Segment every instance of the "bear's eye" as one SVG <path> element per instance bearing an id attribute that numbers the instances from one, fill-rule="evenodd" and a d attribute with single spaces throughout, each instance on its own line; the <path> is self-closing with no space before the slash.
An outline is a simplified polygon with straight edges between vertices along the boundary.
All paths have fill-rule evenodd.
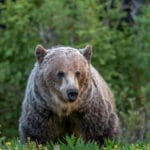
<path id="1" fill-rule="evenodd" d="M 66 74 L 62 71 L 61 71 L 57 73 L 57 77 L 60 79 L 62 79 L 65 75 Z"/>
<path id="2" fill-rule="evenodd" d="M 80 77 L 80 72 L 78 71 L 75 73 L 76 77 Z"/>

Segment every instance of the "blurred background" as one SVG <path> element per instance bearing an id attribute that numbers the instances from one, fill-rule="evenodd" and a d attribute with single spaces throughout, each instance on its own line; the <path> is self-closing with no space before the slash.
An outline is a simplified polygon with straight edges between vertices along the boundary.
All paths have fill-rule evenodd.
<path id="1" fill-rule="evenodd" d="M 34 50 L 37 44 L 42 44 L 44 47 L 49 48 L 56 45 L 63 45 L 78 48 L 82 48 L 89 44 L 93 46 L 93 52 L 92 63 L 100 72 L 111 88 L 115 96 L 118 112 L 122 127 L 122 136 L 125 141 L 133 142 L 142 140 L 146 141 L 150 139 L 150 4 L 150 0 L 90 0 L 25 0 L 0 0 L 0 132 L 0 136 L 9 138 L 18 136 L 18 121 L 21 109 L 21 103 L 23 99 L 27 79 L 33 66 L 35 61 Z"/>

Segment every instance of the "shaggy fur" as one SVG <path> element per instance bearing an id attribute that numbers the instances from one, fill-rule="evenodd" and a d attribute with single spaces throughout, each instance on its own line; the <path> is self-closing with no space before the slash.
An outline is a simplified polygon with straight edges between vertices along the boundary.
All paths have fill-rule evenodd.
<path id="1" fill-rule="evenodd" d="M 65 136 L 65 134 L 78 136 L 82 136 L 85 141 L 92 140 L 96 140 L 99 144 L 103 144 L 104 140 L 107 138 L 115 139 L 119 137 L 120 131 L 118 117 L 115 111 L 114 99 L 112 94 L 106 83 L 101 76 L 95 69 L 91 64 L 90 61 L 92 50 L 90 46 L 87 46 L 86 48 L 79 50 L 69 47 L 59 47 L 46 50 L 42 46 L 38 45 L 36 48 L 36 52 L 37 62 L 34 67 L 29 77 L 26 89 L 25 96 L 22 106 L 22 111 L 21 116 L 19 121 L 19 125 L 20 137 L 23 142 L 27 142 L 27 136 L 38 143 L 44 143 L 48 141 L 55 141 Z M 77 99 L 73 102 L 71 102 L 68 100 L 66 92 L 69 88 L 75 88 L 79 91 Z M 58 76 L 58 72 L 62 72 L 65 73 Z"/>

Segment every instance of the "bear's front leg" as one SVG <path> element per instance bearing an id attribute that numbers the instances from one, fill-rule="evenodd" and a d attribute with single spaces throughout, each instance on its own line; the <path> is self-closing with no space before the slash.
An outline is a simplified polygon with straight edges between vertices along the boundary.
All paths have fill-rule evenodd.
<path id="1" fill-rule="evenodd" d="M 119 119 L 116 113 L 111 113 L 109 117 L 109 126 L 107 131 L 106 129 L 106 132 L 109 138 L 114 140 L 118 139 L 121 133 L 120 122 L 119 124 Z"/>
<path id="2" fill-rule="evenodd" d="M 20 135 L 21 141 L 26 143 L 28 140 L 29 137 L 31 141 L 35 141 L 38 144 L 43 144 L 51 140 L 51 141 L 55 141 L 59 136 L 60 132 L 59 132 L 60 130 L 58 125 L 60 124 L 58 119 L 53 116 L 50 117 L 52 118 L 41 118 L 40 116 L 31 114 L 32 115 L 21 118 L 20 119 L 20 125 L 19 129 L 20 131 Z"/>
<path id="3" fill-rule="evenodd" d="M 103 145 L 105 141 L 105 140 L 109 139 L 113 139 L 114 140 L 118 138 L 120 134 L 120 129 L 117 115 L 115 114 L 111 114 L 109 118 L 107 113 L 100 114 L 102 113 L 95 113 L 95 111 L 92 112 L 86 113 L 83 117 L 83 119 L 79 124 L 78 128 L 81 133 L 81 136 L 87 141 L 96 141 L 99 145 Z"/>

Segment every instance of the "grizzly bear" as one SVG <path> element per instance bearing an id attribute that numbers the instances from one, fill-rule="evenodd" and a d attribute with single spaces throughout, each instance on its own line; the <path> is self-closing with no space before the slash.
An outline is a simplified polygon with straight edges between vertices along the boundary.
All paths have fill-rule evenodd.
<path id="1" fill-rule="evenodd" d="M 22 106 L 22 111 L 21 116 L 19 122 L 19 128 L 21 141 L 26 142 L 28 137 L 32 140 L 38 143 L 45 143 L 49 141 L 55 142 L 59 139 L 63 139 L 65 135 L 73 135 L 77 137 L 82 137 L 86 141 L 95 141 L 99 144 L 103 144 L 105 139 L 117 139 L 120 133 L 119 119 L 116 113 L 113 95 L 111 91 L 104 80 L 101 76 L 91 64 L 91 60 L 92 50 L 91 46 L 87 46 L 83 49 L 77 49 L 70 47 L 54 47 L 50 49 L 46 49 L 40 45 L 38 45 L 35 50 L 37 61 L 29 77 L 26 89 L 25 96 Z"/>

